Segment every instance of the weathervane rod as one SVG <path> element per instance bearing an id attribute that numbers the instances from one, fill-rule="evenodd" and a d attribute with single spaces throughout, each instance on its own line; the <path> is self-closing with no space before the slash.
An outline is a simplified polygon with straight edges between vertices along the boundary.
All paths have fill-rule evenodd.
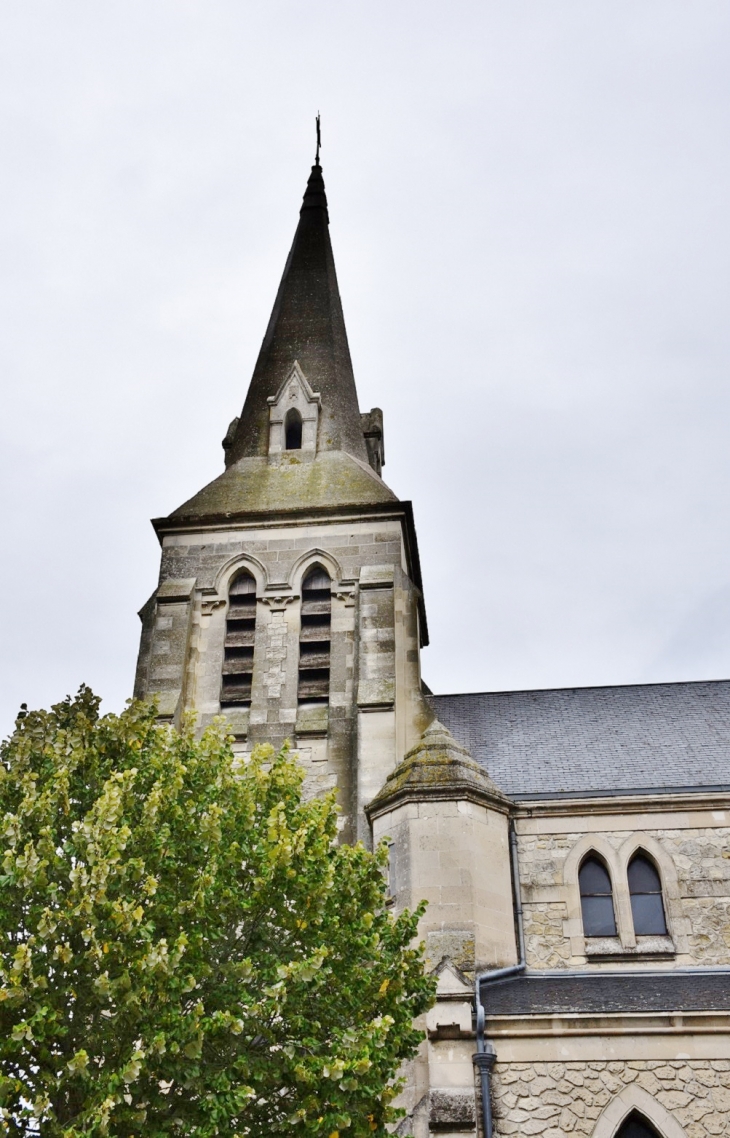
<path id="1" fill-rule="evenodd" d="M 318 111 L 316 118 L 316 139 L 317 137 L 316 151 L 315 164 L 319 166 L 321 142 L 321 135 L 320 114 Z"/>

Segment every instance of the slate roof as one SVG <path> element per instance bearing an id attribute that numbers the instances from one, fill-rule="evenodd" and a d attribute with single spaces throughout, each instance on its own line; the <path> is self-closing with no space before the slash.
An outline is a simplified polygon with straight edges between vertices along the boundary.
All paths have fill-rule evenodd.
<path id="1" fill-rule="evenodd" d="M 438 718 L 487 770 L 500 789 L 517 799 L 571 795 L 627 793 L 633 791 L 665 791 L 707 787 L 730 789 L 730 681 L 699 682 L 427 696 Z"/>
<path id="2" fill-rule="evenodd" d="M 558 1015 L 572 1013 L 592 1014 L 715 1011 L 730 1011 L 730 973 L 712 972 L 709 968 L 704 975 L 670 972 L 660 975 L 636 972 L 620 976 L 607 974 L 563 977 L 522 975 L 511 979 L 483 984 L 481 994 L 487 1017 L 498 1015 L 551 1014 Z"/>

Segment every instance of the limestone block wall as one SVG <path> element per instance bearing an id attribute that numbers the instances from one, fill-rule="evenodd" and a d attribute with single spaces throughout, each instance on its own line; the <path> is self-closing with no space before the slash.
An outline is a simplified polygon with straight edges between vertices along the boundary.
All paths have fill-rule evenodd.
<path id="1" fill-rule="evenodd" d="M 645 1111 L 661 1133 L 668 1133 L 667 1116 L 683 1128 L 687 1138 L 710 1138 L 730 1132 L 730 1060 L 678 1060 L 666 1061 L 638 1060 L 632 1061 L 518 1063 L 496 1064 L 493 1080 L 493 1106 L 496 1135 L 534 1135 L 543 1138 L 563 1138 L 567 1135 L 583 1135 L 610 1138 L 615 1131 L 612 1115 L 619 1119 L 622 1112 L 611 1105 L 623 1096 L 623 1114 L 631 1102 Z"/>
<path id="2" fill-rule="evenodd" d="M 710 965 L 730 962 L 730 815 L 725 810 L 681 811 L 657 814 L 561 819 L 561 831 L 549 833 L 549 820 L 517 820 L 519 855 L 528 966 L 542 968 L 574 967 L 587 962 L 610 966 L 614 956 L 661 959 L 681 965 Z M 616 915 L 621 937 L 598 944 L 583 940 L 577 874 L 581 858 L 593 847 L 606 859 L 612 877 Z M 641 845 L 653 856 L 662 877 L 669 938 L 635 938 L 625 871 L 631 852 Z"/>
<path id="3" fill-rule="evenodd" d="M 251 708 L 229 712 L 232 730 L 243 748 L 264 741 L 278 745 L 288 738 L 301 753 L 311 793 L 336 784 L 341 804 L 344 838 L 371 840 L 363 807 L 378 790 L 405 750 L 417 739 L 431 717 L 421 698 L 417 593 L 408 576 L 401 516 L 395 506 L 393 516 L 305 521 L 295 524 L 222 528 L 214 531 L 169 533 L 164 535 L 159 588 L 143 612 L 144 630 L 136 687 L 138 697 L 160 692 L 167 716 L 194 709 L 202 727 L 219 713 L 229 582 L 243 566 L 256 578 L 258 597 Z M 300 715 L 297 700 L 301 579 L 315 560 L 327 569 L 333 582 L 329 705 Z"/>
<path id="4" fill-rule="evenodd" d="M 446 957 L 471 977 L 475 970 L 508 965 L 517 962 L 508 845 L 507 819 L 504 814 L 467 800 L 408 802 L 375 819 L 373 833 L 375 842 L 386 836 L 391 840 L 391 888 L 398 908 L 412 908 L 423 899 L 429 904 L 418 930 L 426 943 L 427 967 L 434 968 Z"/>
<path id="5" fill-rule="evenodd" d="M 160 583 L 158 589 L 142 610 L 143 629 L 135 683 L 135 696 L 140 697 L 153 690 L 157 694 L 159 712 L 162 717 L 178 722 L 186 704 L 192 633 L 195 609 L 194 595 L 195 577 L 177 579 L 168 577 Z"/>

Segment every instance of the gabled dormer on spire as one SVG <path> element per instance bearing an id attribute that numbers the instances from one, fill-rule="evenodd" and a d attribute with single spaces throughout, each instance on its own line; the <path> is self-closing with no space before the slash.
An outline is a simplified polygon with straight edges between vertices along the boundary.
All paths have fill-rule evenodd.
<path id="1" fill-rule="evenodd" d="M 316 452 L 321 395 L 313 391 L 296 359 L 291 369 L 276 395 L 269 398 L 269 457 L 276 460 L 284 451 L 298 452 L 302 458 L 313 458 Z"/>
<path id="2" fill-rule="evenodd" d="M 366 464 L 369 458 L 363 431 L 329 231 L 329 217 L 321 166 L 317 162 L 312 168 L 300 212 L 300 218 L 240 418 L 228 442 L 227 461 L 230 465 L 244 458 L 271 454 L 270 426 L 276 421 L 270 418 L 271 399 L 276 400 L 295 364 L 319 396 L 321 409 L 316 447 L 318 451 L 344 451 Z"/>

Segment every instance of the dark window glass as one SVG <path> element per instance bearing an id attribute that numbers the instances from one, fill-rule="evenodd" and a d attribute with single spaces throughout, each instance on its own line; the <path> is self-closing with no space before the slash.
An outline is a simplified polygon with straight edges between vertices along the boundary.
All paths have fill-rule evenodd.
<path id="1" fill-rule="evenodd" d="M 659 1138 L 657 1132 L 642 1115 L 634 1112 L 624 1121 L 616 1135 L 615 1138 Z"/>
<path id="2" fill-rule="evenodd" d="M 667 929 L 662 896 L 661 881 L 656 868 L 649 858 L 642 854 L 637 854 L 630 863 L 628 870 L 628 879 L 635 933 L 637 936 L 646 935 L 667 935 Z"/>
<path id="3" fill-rule="evenodd" d="M 221 696 L 221 707 L 246 709 L 251 703 L 256 614 L 256 582 L 249 573 L 245 572 L 238 575 L 230 585 L 226 629 Z"/>
<path id="4" fill-rule="evenodd" d="M 589 857 L 583 862 L 579 874 L 579 879 L 584 935 L 588 937 L 615 936 L 617 932 L 616 928 L 610 877 L 604 864 L 597 857 Z"/>
<path id="5" fill-rule="evenodd" d="M 296 409 L 290 409 L 286 416 L 285 429 L 285 446 L 287 450 L 292 450 L 301 449 L 302 445 L 302 421 L 301 416 Z"/>
<path id="6" fill-rule="evenodd" d="M 661 882 L 657 871 L 653 863 L 644 854 L 637 854 L 632 860 L 628 869 L 628 880 L 630 892 L 643 893 L 661 893 Z"/>
<path id="7" fill-rule="evenodd" d="M 591 857 L 583 863 L 580 872 L 580 878 L 581 894 L 611 895 L 612 889 L 610 878 L 607 869 L 598 859 Z"/>

